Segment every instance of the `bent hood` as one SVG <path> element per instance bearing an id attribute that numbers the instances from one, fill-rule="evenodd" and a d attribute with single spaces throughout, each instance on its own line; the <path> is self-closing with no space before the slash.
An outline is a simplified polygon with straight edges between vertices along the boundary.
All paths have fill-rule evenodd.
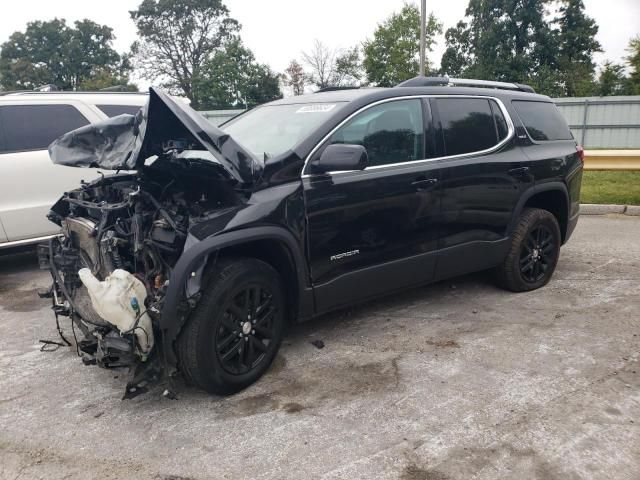
<path id="1" fill-rule="evenodd" d="M 184 150 L 208 150 L 234 180 L 245 184 L 254 183 L 260 176 L 263 169 L 263 163 L 246 150 L 231 137 L 211 123 L 188 105 L 176 101 L 160 90 L 150 87 L 148 103 L 135 115 L 124 114 L 101 122 L 76 129 L 60 137 L 49 146 L 49 155 L 54 163 L 67 166 L 100 168 L 114 170 L 134 170 L 142 167 L 147 158 L 164 153 L 169 142 L 174 141 L 179 142 Z"/>

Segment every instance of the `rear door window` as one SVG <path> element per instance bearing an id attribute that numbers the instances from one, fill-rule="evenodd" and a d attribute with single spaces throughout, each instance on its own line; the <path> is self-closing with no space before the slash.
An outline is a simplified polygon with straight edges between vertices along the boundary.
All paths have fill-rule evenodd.
<path id="1" fill-rule="evenodd" d="M 557 108 L 554 103 L 531 101 L 513 101 L 512 103 L 517 113 L 531 138 L 536 141 L 572 140 L 573 136 L 565 120 Z"/>
<path id="2" fill-rule="evenodd" d="M 3 133 L 3 140 L 0 146 L 0 153 L 15 152 L 46 149 L 50 143 L 65 133 L 90 123 L 73 105 L 12 105 L 0 106 L 0 129 Z"/>
<path id="3" fill-rule="evenodd" d="M 480 98 L 444 98 L 435 100 L 439 114 L 444 142 L 446 156 L 464 154 L 482 151 L 495 146 L 499 141 L 493 113 L 488 99 Z"/>
<path id="4" fill-rule="evenodd" d="M 119 115 L 126 114 L 135 115 L 139 111 L 141 107 L 134 105 L 96 105 L 99 109 L 109 117 L 114 117 Z"/>

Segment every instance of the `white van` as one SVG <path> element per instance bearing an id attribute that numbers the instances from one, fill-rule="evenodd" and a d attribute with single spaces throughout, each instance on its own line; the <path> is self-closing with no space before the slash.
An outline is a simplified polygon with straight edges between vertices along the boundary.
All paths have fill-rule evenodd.
<path id="1" fill-rule="evenodd" d="M 50 160 L 47 148 L 52 141 L 67 132 L 91 123 L 95 123 L 125 113 L 134 114 L 147 102 L 148 94 L 120 92 L 47 92 L 21 91 L 17 92 L 0 92 L 0 249 L 20 245 L 39 242 L 59 232 L 59 227 L 46 218 L 49 209 L 64 191 L 77 188 L 81 180 L 89 181 L 99 176 L 99 169 L 84 169 L 55 165 Z"/>

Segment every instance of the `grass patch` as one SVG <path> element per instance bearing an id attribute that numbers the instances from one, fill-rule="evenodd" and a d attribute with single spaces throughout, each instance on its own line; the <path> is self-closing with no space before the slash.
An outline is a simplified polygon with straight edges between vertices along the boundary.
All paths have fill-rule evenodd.
<path id="1" fill-rule="evenodd" d="M 640 171 L 584 171 L 581 192 L 581 203 L 606 204 L 640 205 Z"/>

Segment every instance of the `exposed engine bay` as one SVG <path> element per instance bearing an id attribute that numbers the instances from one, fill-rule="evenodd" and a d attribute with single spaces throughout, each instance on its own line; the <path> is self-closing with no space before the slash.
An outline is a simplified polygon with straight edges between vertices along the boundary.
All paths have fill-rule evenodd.
<path id="1" fill-rule="evenodd" d="M 77 348 L 85 363 L 98 365 L 105 368 L 129 368 L 133 373 L 127 390 L 141 392 L 140 386 L 158 376 L 162 369 L 155 345 L 159 336 L 158 322 L 173 267 L 183 251 L 189 228 L 217 210 L 239 204 L 243 198 L 233 189 L 233 183 L 224 177 L 218 165 L 207 158 L 207 152 L 173 150 L 160 157 L 150 166 L 142 168 L 137 174 L 117 175 L 103 178 L 66 193 L 52 208 L 48 218 L 62 226 L 63 237 L 51 239 L 49 245 L 40 247 L 41 264 L 51 270 L 54 280 L 50 294 L 53 299 L 55 314 L 71 317 L 77 339 Z"/>
<path id="2" fill-rule="evenodd" d="M 180 297 L 186 305 L 177 320 L 186 320 L 200 290 L 199 280 L 191 278 L 184 284 L 184 272 L 180 273 L 182 281 L 170 286 L 172 272 L 186 249 L 200 241 L 188 232 L 195 224 L 214 219 L 221 211 L 246 202 L 247 192 L 260 178 L 265 165 L 228 135 L 185 104 L 152 87 L 149 92 L 149 102 L 135 115 L 121 115 L 65 133 L 48 147 L 52 163 L 69 167 L 97 168 L 116 171 L 116 175 L 106 176 L 66 193 L 52 206 L 47 218 L 61 227 L 63 235 L 39 246 L 40 266 L 51 271 L 54 285 L 43 296 L 52 298 L 58 331 L 65 345 L 72 345 L 60 329 L 59 316 L 70 317 L 77 352 L 86 364 L 96 364 L 105 368 L 127 368 L 131 373 L 124 398 L 142 393 L 146 384 L 175 373 L 177 365 L 172 349 L 174 337 L 163 339 L 160 321 L 168 291 L 173 292 L 172 301 Z M 191 282 L 193 288 L 181 290 Z M 136 173 L 119 174 L 124 170 Z M 202 274 L 203 264 L 197 267 Z"/>

